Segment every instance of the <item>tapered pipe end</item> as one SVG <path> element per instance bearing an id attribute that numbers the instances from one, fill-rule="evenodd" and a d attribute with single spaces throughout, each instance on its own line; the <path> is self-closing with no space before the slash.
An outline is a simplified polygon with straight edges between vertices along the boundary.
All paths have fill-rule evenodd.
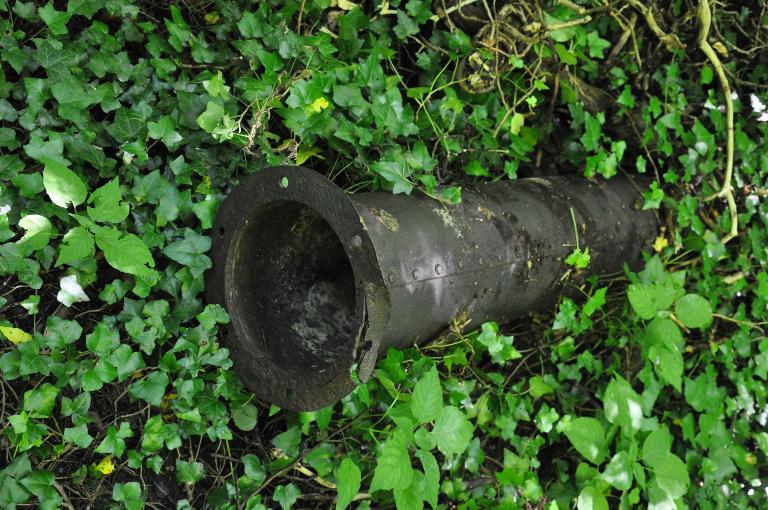
<path id="1" fill-rule="evenodd" d="M 207 298 L 225 307 L 230 313 L 232 330 L 225 342 L 236 362 L 234 368 L 246 387 L 265 400 L 290 410 L 310 410 L 334 403 L 354 389 L 353 371 L 364 381 L 372 373 L 378 351 L 380 336 L 389 318 L 389 302 L 372 243 L 353 203 L 343 191 L 320 174 L 302 167 L 274 167 L 246 177 L 220 207 L 214 228 L 213 267 L 207 277 Z"/>

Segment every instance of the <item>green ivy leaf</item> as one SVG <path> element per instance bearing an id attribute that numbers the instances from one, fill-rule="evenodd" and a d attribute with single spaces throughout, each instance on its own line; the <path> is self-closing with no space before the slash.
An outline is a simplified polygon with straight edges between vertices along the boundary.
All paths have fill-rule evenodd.
<path id="1" fill-rule="evenodd" d="M 195 462 L 190 462 L 180 459 L 176 459 L 176 473 L 178 482 L 193 485 L 205 477 L 205 469 L 202 463 L 194 461 Z"/>
<path id="2" fill-rule="evenodd" d="M 169 377 L 164 371 L 157 371 L 151 373 L 145 378 L 130 385 L 129 390 L 132 397 L 143 400 L 152 405 L 158 406 L 162 403 L 166 388 L 169 382 Z"/>
<path id="3" fill-rule="evenodd" d="M 116 177 L 103 186 L 93 191 L 88 199 L 88 204 L 93 204 L 95 207 L 88 207 L 87 210 L 88 215 L 92 220 L 100 222 L 119 223 L 127 218 L 130 209 L 127 203 L 122 202 L 122 193 L 120 189 L 118 177 Z"/>
<path id="4" fill-rule="evenodd" d="M 288 510 L 292 508 L 301 493 L 299 489 L 292 483 L 285 485 L 281 485 L 276 488 L 273 494 L 273 499 L 279 503 L 282 510 Z"/>
<path id="5" fill-rule="evenodd" d="M 36 389 L 29 390 L 24 393 L 23 402 L 23 410 L 29 413 L 30 418 L 45 418 L 51 415 L 56 402 L 56 398 L 60 390 L 49 383 L 44 383 Z"/>
<path id="6" fill-rule="evenodd" d="M 87 448 L 93 440 L 93 437 L 88 433 L 87 424 L 82 424 L 78 426 L 64 429 L 63 436 L 64 441 L 72 443 L 81 448 Z"/>
<path id="7" fill-rule="evenodd" d="M 258 416 L 258 411 L 256 407 L 249 403 L 247 403 L 235 409 L 232 413 L 232 418 L 236 426 L 243 431 L 250 431 L 254 429 L 256 425 Z"/>

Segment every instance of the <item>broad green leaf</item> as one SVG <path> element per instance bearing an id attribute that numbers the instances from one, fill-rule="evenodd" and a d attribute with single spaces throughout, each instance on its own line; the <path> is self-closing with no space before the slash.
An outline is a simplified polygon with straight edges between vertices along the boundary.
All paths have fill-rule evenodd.
<path id="1" fill-rule="evenodd" d="M 608 385 L 603 397 L 603 401 L 605 414 L 609 422 L 620 426 L 627 436 L 632 436 L 639 430 L 643 417 L 642 406 L 640 396 L 635 392 L 627 381 L 619 376 L 616 376 Z"/>
<path id="2" fill-rule="evenodd" d="M 677 348 L 672 349 L 658 344 L 650 347 L 648 351 L 648 356 L 649 360 L 653 365 L 656 372 L 661 379 L 672 386 L 678 391 L 682 391 L 682 377 L 684 370 L 684 361 L 681 353 Z"/>
<path id="3" fill-rule="evenodd" d="M 301 493 L 299 489 L 292 483 L 285 485 L 280 485 L 274 490 L 273 499 L 278 502 L 282 510 L 288 510 L 292 508 Z"/>
<path id="4" fill-rule="evenodd" d="M 577 451 L 583 455 L 588 460 L 594 464 L 598 465 L 602 463 L 608 453 L 606 441 L 606 434 L 602 425 L 597 419 L 588 417 L 580 417 L 571 421 L 565 432 L 566 436 Z"/>
<path id="5" fill-rule="evenodd" d="M 675 292 L 671 286 L 658 284 L 644 284 L 631 284 L 628 288 L 627 293 L 631 305 L 640 318 L 647 320 L 652 319 L 660 311 L 669 309 L 674 300 Z"/>
<path id="6" fill-rule="evenodd" d="M 82 204 L 85 200 L 87 193 L 87 189 L 86 185 L 79 176 L 62 164 L 51 159 L 44 160 L 43 181 L 45 189 L 52 202 L 61 207 L 67 208 L 70 204 L 76 206 Z"/>
<path id="7" fill-rule="evenodd" d="M 554 393 L 554 388 L 549 384 L 540 376 L 534 376 L 529 379 L 529 387 L 531 395 L 536 398 L 540 398 L 546 395 Z"/>
<path id="8" fill-rule="evenodd" d="M 441 409 L 434 426 L 432 430 L 432 434 L 440 451 L 446 455 L 463 453 L 469 445 L 473 436 L 474 428 L 464 413 L 454 406 L 446 406 Z"/>
<path id="9" fill-rule="evenodd" d="M 63 438 L 65 442 L 69 442 L 74 444 L 81 448 L 87 448 L 93 440 L 93 438 L 88 431 L 87 425 L 85 423 L 75 427 L 65 428 L 63 434 Z"/>
<path id="10" fill-rule="evenodd" d="M 433 509 L 437 510 L 440 480 L 440 469 L 436 459 L 432 453 L 426 450 L 418 449 L 416 454 L 420 461 L 424 472 L 424 479 L 423 498 Z"/>
<path id="11" fill-rule="evenodd" d="M 163 250 L 163 254 L 180 264 L 187 266 L 194 277 L 202 275 L 205 271 L 211 267 L 211 260 L 205 253 L 211 248 L 211 240 L 208 236 L 203 236 L 191 229 L 187 228 L 184 232 L 184 239 L 173 242 L 167 245 Z"/>
<path id="12" fill-rule="evenodd" d="M 613 457 L 606 467 L 602 475 L 603 479 L 618 490 L 625 491 L 629 490 L 632 486 L 633 477 L 632 470 L 632 462 L 629 455 L 626 451 L 620 451 Z"/>
<path id="13" fill-rule="evenodd" d="M 23 217 L 19 220 L 18 225 L 22 228 L 26 230 L 25 235 L 18 241 L 31 251 L 35 251 L 43 248 L 48 245 L 51 236 L 55 233 L 52 224 L 46 217 L 35 214 L 31 214 Z"/>
<path id="14" fill-rule="evenodd" d="M 412 394 L 411 405 L 412 414 L 422 423 L 430 422 L 436 419 L 443 406 L 443 396 L 438 373 L 436 368 L 432 367 L 429 371 L 426 372 L 416 384 Z"/>
<path id="15" fill-rule="evenodd" d="M 419 490 L 419 487 L 414 483 L 413 483 L 407 487 L 400 489 L 395 489 L 393 492 L 397 510 L 423 510 L 423 497 Z"/>
<path id="16" fill-rule="evenodd" d="M 593 486 L 585 486 L 579 494 L 577 501 L 577 510 L 609 510 L 608 502 L 603 493 Z"/>
<path id="17" fill-rule="evenodd" d="M 347 507 L 352 500 L 357 494 L 360 488 L 361 482 L 361 474 L 360 470 L 353 460 L 346 456 L 340 464 L 336 473 L 337 489 L 337 493 L 336 510 L 342 510 Z"/>
<path id="18" fill-rule="evenodd" d="M 697 294 L 686 294 L 675 304 L 675 314 L 680 321 L 687 327 L 692 328 L 702 328 L 708 326 L 712 320 L 712 309 L 708 300 Z"/>
<path id="19" fill-rule="evenodd" d="M 149 272 L 148 266 L 153 268 L 155 264 L 150 251 L 141 239 L 133 234 L 122 232 L 114 228 L 99 228 L 96 232 L 96 244 L 104 253 L 106 261 L 114 268 L 125 273 L 136 275 L 143 275 Z"/>
<path id="20" fill-rule="evenodd" d="M 53 486 L 55 479 L 54 473 L 46 471 L 34 471 L 19 481 L 25 488 L 37 497 L 40 503 L 39 510 L 51 510 L 58 509 L 63 501 L 61 496 Z"/>
<path id="21" fill-rule="evenodd" d="M 655 475 L 658 486 L 672 499 L 676 499 L 685 495 L 690 484 L 690 479 L 687 466 L 680 458 L 671 453 L 667 453 L 655 459 L 653 464 L 649 464 L 650 469 Z"/>
<path id="22" fill-rule="evenodd" d="M 166 388 L 169 382 L 169 377 L 164 371 L 157 371 L 149 374 L 146 378 L 136 382 L 129 386 L 130 393 L 134 398 L 143 400 L 152 405 L 158 406 L 162 403 Z"/>
<path id="23" fill-rule="evenodd" d="M 66 25 L 71 15 L 71 13 L 64 11 L 58 11 L 53 7 L 53 3 L 49 2 L 49 3 L 38 9 L 38 14 L 45 23 L 52 34 L 57 35 L 64 35 L 68 33 Z"/>
<path id="24" fill-rule="evenodd" d="M 649 434 L 643 444 L 642 451 L 642 460 L 646 465 L 651 466 L 662 463 L 668 453 L 670 452 L 673 439 L 666 426 L 660 426 Z"/>
<path id="25" fill-rule="evenodd" d="M 409 454 L 407 449 L 401 441 L 396 438 L 392 438 L 386 441 L 378 458 L 373 478 L 370 485 L 370 491 L 373 492 L 380 490 L 395 489 L 405 489 L 410 485 L 413 479 L 413 471 Z"/>
<path id="26" fill-rule="evenodd" d="M 93 235 L 88 230 L 80 226 L 72 228 L 63 238 L 63 242 L 60 246 L 60 252 L 55 264 L 57 267 L 66 264 L 71 264 L 80 260 L 93 256 L 95 252 L 95 247 Z"/>
<path id="27" fill-rule="evenodd" d="M 35 418 L 44 418 L 50 416 L 55 404 L 57 396 L 60 390 L 49 383 L 44 383 L 39 387 L 25 392 L 23 400 L 23 410 L 29 413 L 30 417 Z"/>
<path id="28" fill-rule="evenodd" d="M 88 199 L 88 205 L 93 204 L 93 207 L 88 207 L 87 210 L 88 215 L 92 220 L 100 222 L 119 223 L 127 218 L 130 209 L 128 204 L 122 201 L 122 193 L 120 189 L 118 177 L 116 177 L 91 193 Z"/>
<path id="29" fill-rule="evenodd" d="M 247 402 L 232 412 L 232 418 L 236 427 L 243 431 L 250 431 L 254 429 L 257 422 L 258 412 L 256 406 Z"/>

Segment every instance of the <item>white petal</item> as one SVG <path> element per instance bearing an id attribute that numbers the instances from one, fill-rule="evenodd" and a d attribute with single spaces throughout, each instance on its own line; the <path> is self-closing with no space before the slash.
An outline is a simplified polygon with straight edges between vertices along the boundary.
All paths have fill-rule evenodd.
<path id="1" fill-rule="evenodd" d="M 77 302 L 82 302 L 89 301 L 89 299 L 82 288 L 77 281 L 77 277 L 75 275 L 72 275 L 61 278 L 60 282 L 60 290 L 57 294 L 57 300 L 68 307 Z"/>
<path id="2" fill-rule="evenodd" d="M 768 120 L 768 112 L 763 112 L 757 119 L 758 122 L 767 122 Z"/>
<path id="3" fill-rule="evenodd" d="M 750 100 L 751 106 L 754 112 L 759 113 L 765 111 L 766 107 L 761 101 L 755 94 L 750 94 Z"/>

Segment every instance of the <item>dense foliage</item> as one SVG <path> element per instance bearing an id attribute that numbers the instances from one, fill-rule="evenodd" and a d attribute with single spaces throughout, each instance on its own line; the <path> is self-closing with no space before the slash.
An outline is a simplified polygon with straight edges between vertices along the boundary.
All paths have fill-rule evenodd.
<path id="1" fill-rule="evenodd" d="M 457 2 L 312 0 L 300 1 L 187 0 L 171 3 L 118 0 L 30 1 L 0 0 L 0 503 L 1 508 L 213 508 L 440 508 L 766 508 L 768 467 L 768 342 L 763 329 L 768 321 L 768 192 L 766 28 L 768 5 L 759 1 L 712 5 L 674 0 L 657 6 L 634 1 L 461 2 Z M 374 376 L 336 406 L 311 413 L 289 413 L 254 400 L 230 371 L 229 352 L 219 344 L 229 319 L 224 310 L 203 300 L 212 222 L 219 204 L 241 177 L 273 163 L 313 166 L 349 190 L 372 189 L 427 194 L 449 206 L 461 200 L 461 188 L 479 180 L 574 172 L 592 179 L 639 173 L 653 177 L 642 207 L 657 210 L 663 226 L 642 271 L 603 279 L 589 278 L 551 312 L 509 325 L 456 323 L 431 345 L 383 355 Z M 578 250 L 567 273 L 588 272 L 589 252 Z"/>

